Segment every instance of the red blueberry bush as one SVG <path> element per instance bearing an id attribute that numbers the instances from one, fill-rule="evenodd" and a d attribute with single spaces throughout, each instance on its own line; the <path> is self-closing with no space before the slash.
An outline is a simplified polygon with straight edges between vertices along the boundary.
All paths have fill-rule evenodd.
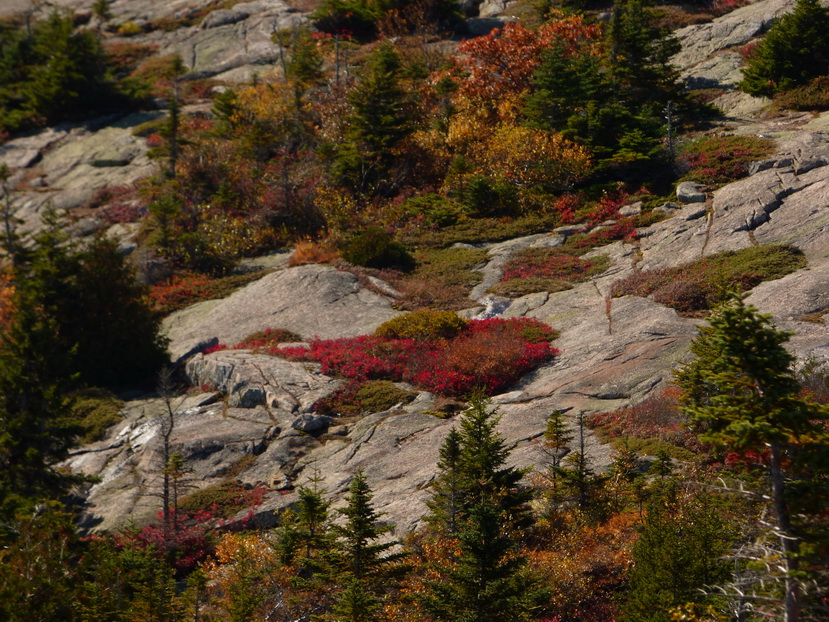
<path id="1" fill-rule="evenodd" d="M 407 381 L 425 389 L 444 395 L 462 396 L 479 387 L 491 395 L 514 383 L 523 375 L 552 359 L 559 352 L 548 343 L 558 334 L 551 328 L 535 319 L 493 319 L 470 321 L 467 328 L 450 339 L 422 342 L 411 339 L 388 338 L 371 335 L 331 340 L 313 340 L 307 347 L 271 348 L 268 352 L 294 360 L 316 361 L 321 364 L 323 373 L 340 376 L 359 383 L 371 380 Z"/>

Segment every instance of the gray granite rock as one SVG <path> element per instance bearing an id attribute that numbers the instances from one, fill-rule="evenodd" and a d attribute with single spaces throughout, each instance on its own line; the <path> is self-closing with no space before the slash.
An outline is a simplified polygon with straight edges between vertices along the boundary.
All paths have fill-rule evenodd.
<path id="1" fill-rule="evenodd" d="M 224 300 L 204 302 L 172 315 L 164 321 L 164 330 L 171 340 L 170 351 L 175 359 L 192 348 L 195 344 L 216 336 L 223 344 L 234 345 L 252 333 L 270 327 L 290 330 L 306 338 L 318 337 L 325 339 L 354 336 L 372 332 L 382 323 L 400 314 L 391 308 L 391 299 L 363 288 L 354 274 L 319 265 L 306 265 L 274 272 L 236 292 Z"/>
<path id="2" fill-rule="evenodd" d="M 703 185 L 693 182 L 686 181 L 677 185 L 676 192 L 678 201 L 685 203 L 694 203 L 705 202 L 706 198 L 705 194 L 701 189 Z"/>

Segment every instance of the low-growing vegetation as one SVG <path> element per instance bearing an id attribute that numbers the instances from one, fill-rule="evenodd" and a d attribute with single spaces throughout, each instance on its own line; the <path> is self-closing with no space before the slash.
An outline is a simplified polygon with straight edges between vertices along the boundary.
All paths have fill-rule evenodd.
<path id="1" fill-rule="evenodd" d="M 469 321 L 459 317 L 456 313 L 449 311 L 421 310 L 394 318 L 383 323 L 375 331 L 376 336 L 388 339 L 411 339 L 422 342 L 432 342 L 442 340 L 452 339 L 468 329 Z"/>
<path id="2" fill-rule="evenodd" d="M 697 139 L 683 146 L 680 155 L 680 163 L 689 169 L 682 179 L 716 186 L 720 186 L 748 175 L 748 166 L 751 162 L 763 159 L 772 153 L 775 145 L 773 140 L 759 137 L 735 135 L 731 136 L 708 136 Z"/>
<path id="3" fill-rule="evenodd" d="M 477 388 L 491 394 L 505 389 L 531 370 L 552 359 L 558 352 L 548 343 L 557 336 L 555 331 L 537 320 L 523 319 L 471 320 L 466 329 L 451 338 L 438 341 L 419 341 L 409 338 L 387 338 L 376 336 L 364 336 L 345 339 L 312 341 L 308 347 L 273 349 L 270 353 L 295 360 L 306 360 L 320 362 L 324 373 L 336 375 L 358 382 L 373 380 L 407 381 L 418 387 L 444 395 L 464 396 Z"/>
<path id="4" fill-rule="evenodd" d="M 267 274 L 268 270 L 262 270 L 215 278 L 206 275 L 193 273 L 173 275 L 167 282 L 153 286 L 150 293 L 150 298 L 156 311 L 162 315 L 166 315 L 201 301 L 223 298 L 240 288 L 261 278 Z"/>
<path id="5" fill-rule="evenodd" d="M 747 291 L 764 281 L 778 279 L 807 265 L 807 261 L 801 250 L 794 247 L 781 245 L 749 247 L 738 251 L 727 251 L 715 254 L 679 267 L 637 272 L 615 283 L 612 292 L 613 296 L 631 295 L 652 297 L 655 301 L 685 313 L 707 311 L 727 297 L 730 290 Z"/>
<path id="6" fill-rule="evenodd" d="M 589 259 L 585 259 L 557 248 L 549 249 L 528 249 L 515 254 L 505 267 L 501 282 L 490 288 L 491 292 L 510 297 L 519 297 L 527 294 L 544 291 L 551 292 L 560 291 L 571 288 L 575 283 L 582 282 L 606 270 L 609 264 L 609 259 L 603 255 Z"/>
<path id="7" fill-rule="evenodd" d="M 416 397 L 417 393 L 400 388 L 390 381 L 386 380 L 373 380 L 365 382 L 350 382 L 330 395 L 318 401 L 315 405 L 315 410 L 320 413 L 332 414 L 338 416 L 357 416 L 386 411 L 397 405 L 409 403 Z"/>
<path id="8" fill-rule="evenodd" d="M 681 411 L 679 399 L 681 392 L 673 385 L 658 394 L 650 397 L 636 405 L 618 410 L 592 415 L 586 419 L 587 424 L 604 442 L 608 442 L 617 450 L 625 449 L 643 455 L 656 456 L 661 450 L 674 458 L 685 460 L 693 459 L 694 452 L 699 450 L 698 442 L 687 426 L 687 419 Z"/>
<path id="9" fill-rule="evenodd" d="M 804 111 L 820 111 L 829 110 L 829 76 L 824 75 L 813 79 L 812 81 L 805 85 L 793 88 L 778 94 L 774 98 L 774 103 L 777 108 Z"/>
<path id="10" fill-rule="evenodd" d="M 102 389 L 92 388 L 78 391 L 73 394 L 72 401 L 71 417 L 76 423 L 80 429 L 79 444 L 85 445 L 102 439 L 109 428 L 121 420 L 121 410 L 124 403 L 110 392 Z"/>

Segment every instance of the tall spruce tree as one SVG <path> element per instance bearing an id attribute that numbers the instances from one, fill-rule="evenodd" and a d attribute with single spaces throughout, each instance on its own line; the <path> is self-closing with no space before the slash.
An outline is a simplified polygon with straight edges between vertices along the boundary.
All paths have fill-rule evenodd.
<path id="1" fill-rule="evenodd" d="M 714 499 L 708 495 L 686 496 L 684 491 L 670 487 L 657 494 L 649 503 L 645 520 L 640 528 L 640 536 L 632 549 L 633 563 L 629 584 L 629 592 L 625 594 L 622 606 L 625 622 L 668 622 L 675 619 L 672 609 L 691 603 L 711 604 L 712 600 L 702 590 L 720 583 L 730 577 L 730 563 L 725 558 L 734 537 L 733 531 L 720 514 Z"/>
<path id="2" fill-rule="evenodd" d="M 800 395 L 800 386 L 792 367 L 795 358 L 783 347 L 791 334 L 775 329 L 770 316 L 761 314 L 754 307 L 748 306 L 740 295 L 735 294 L 710 318 L 710 326 L 701 329 L 691 348 L 696 358 L 677 371 L 676 380 L 685 392 L 683 410 L 700 430 L 700 438 L 718 447 L 740 452 L 752 450 L 760 454 L 768 452 L 768 486 L 776 519 L 775 530 L 780 539 L 785 569 L 784 619 L 788 622 L 801 620 L 802 594 L 800 571 L 800 544 L 803 534 L 794 523 L 792 509 L 798 501 L 790 492 L 796 469 L 805 458 L 826 458 L 827 436 L 824 423 L 829 417 L 829 408 L 803 399 Z M 826 473 L 818 464 L 817 473 Z"/>
<path id="3" fill-rule="evenodd" d="M 488 401 L 481 397 L 475 397 L 460 423 L 459 433 L 448 435 L 441 456 L 452 456 L 452 461 L 445 460 L 436 487 L 439 496 L 450 485 L 454 492 L 456 534 L 449 533 L 445 519 L 432 522 L 444 528 L 443 534 L 457 537 L 460 553 L 454 566 L 437 568 L 441 580 L 429 582 L 429 591 L 421 598 L 424 609 L 436 620 L 479 622 L 498 620 L 510 621 L 528 619 L 539 594 L 534 581 L 525 568 L 526 559 L 517 553 L 521 533 L 531 522 L 527 506 L 530 494 L 518 486 L 525 471 L 505 466 L 511 448 L 495 430 L 499 420 L 496 413 L 489 410 Z M 446 504 L 438 501 L 432 505 L 445 510 Z"/>
<path id="4" fill-rule="evenodd" d="M 346 622 L 371 622 L 381 605 L 381 593 L 387 588 L 393 563 L 400 559 L 402 555 L 389 551 L 398 544 L 392 540 L 381 541 L 384 535 L 392 531 L 394 527 L 378 523 L 381 516 L 374 508 L 371 502 L 373 495 L 362 470 L 358 470 L 349 488 L 346 507 L 337 511 L 345 517 L 345 524 L 334 527 L 338 540 L 335 555 L 338 579 L 343 588 L 333 610 L 335 620 Z"/>
<path id="5" fill-rule="evenodd" d="M 383 42 L 370 56 L 366 62 L 362 79 L 348 98 L 354 112 L 349 118 L 345 144 L 340 146 L 332 171 L 338 181 L 360 191 L 374 193 L 383 191 L 389 184 L 385 177 L 394 160 L 392 151 L 395 145 L 412 131 L 412 125 L 410 120 L 408 96 L 399 83 L 399 75 L 402 64 L 401 57 L 392 44 Z"/>

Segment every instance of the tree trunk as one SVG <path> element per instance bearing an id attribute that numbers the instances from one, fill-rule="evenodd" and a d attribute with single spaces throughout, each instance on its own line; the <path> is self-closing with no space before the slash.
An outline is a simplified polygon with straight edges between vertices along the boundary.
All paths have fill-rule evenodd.
<path id="1" fill-rule="evenodd" d="M 798 542 L 791 532 L 789 516 L 784 495 L 785 487 L 781 458 L 781 448 L 779 443 L 773 442 L 771 446 L 771 461 L 770 472 L 774 505 L 777 518 L 777 525 L 783 549 L 786 572 L 785 585 L 785 622 L 800 622 L 800 602 L 801 592 L 799 580 L 794 576 L 799 567 L 798 552 Z"/>

